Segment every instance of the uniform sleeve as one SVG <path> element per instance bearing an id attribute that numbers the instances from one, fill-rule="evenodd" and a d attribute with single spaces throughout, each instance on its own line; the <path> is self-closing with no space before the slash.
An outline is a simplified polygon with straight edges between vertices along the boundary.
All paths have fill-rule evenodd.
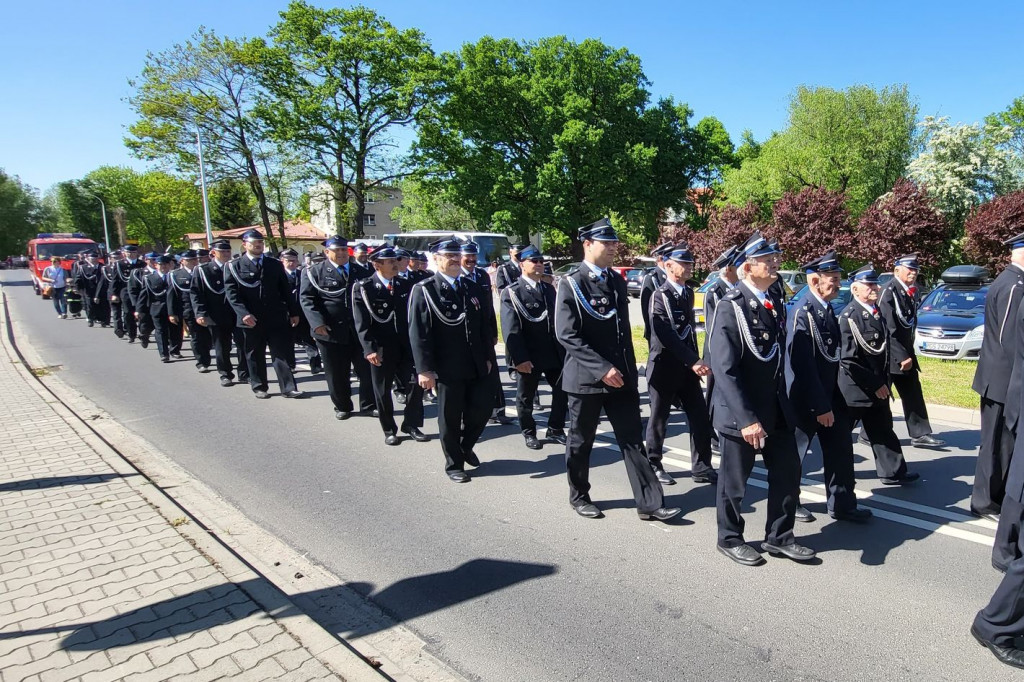
<path id="1" fill-rule="evenodd" d="M 191 281 L 189 295 L 192 308 L 196 317 L 208 318 L 208 312 L 205 303 L 205 292 L 202 282 L 202 277 L 197 266 Z"/>
<path id="2" fill-rule="evenodd" d="M 576 298 L 571 285 L 566 283 L 568 278 L 563 278 L 559 284 L 556 298 L 555 319 L 556 338 L 570 356 L 579 364 L 582 375 L 593 383 L 601 381 L 608 371 L 614 367 L 613 363 L 604 358 L 586 343 L 582 336 L 583 322 L 576 304 Z M 625 368 L 619 368 L 625 374 Z"/>
<path id="3" fill-rule="evenodd" d="M 898 337 L 897 331 L 899 323 L 895 308 L 895 293 L 892 287 L 887 287 L 879 298 L 878 305 L 879 312 L 888 330 L 890 354 L 893 365 L 898 365 L 906 359 L 913 357 L 912 349 L 907 349 Z"/>
<path id="4" fill-rule="evenodd" d="M 855 324 L 849 316 L 844 314 L 839 318 L 842 342 L 841 365 L 843 369 L 857 385 L 868 394 L 873 396 L 878 389 L 885 385 L 884 379 L 880 379 L 877 374 L 863 362 L 862 355 L 850 327 Z"/>
<path id="5" fill-rule="evenodd" d="M 725 303 L 717 308 L 713 330 L 713 343 L 711 347 L 711 367 L 715 382 L 716 403 L 719 395 L 736 419 L 738 429 L 743 429 L 760 421 L 748 397 L 749 393 L 745 388 L 741 364 L 743 345 L 732 304 Z"/>
<path id="6" fill-rule="evenodd" d="M 807 319 L 808 312 L 801 307 L 796 309 L 787 343 L 787 353 L 792 373 L 796 377 L 795 388 L 800 391 L 803 402 L 810 406 L 815 416 L 826 414 L 832 410 L 831 396 L 827 395 L 820 379 L 816 359 L 816 349 L 810 325 L 814 323 Z"/>
<path id="7" fill-rule="evenodd" d="M 379 346 L 372 334 L 372 321 L 370 317 L 370 312 L 366 306 L 362 295 L 363 285 L 367 280 L 359 280 L 353 286 L 351 291 L 352 299 L 352 310 L 355 332 L 365 355 L 378 352 Z"/>
<path id="8" fill-rule="evenodd" d="M 283 264 L 279 264 L 275 269 L 276 273 L 275 277 L 278 294 L 286 306 L 289 317 L 297 316 L 301 314 L 299 307 L 295 298 L 289 278 Z"/>
<path id="9" fill-rule="evenodd" d="M 679 336 L 673 323 L 671 308 L 666 306 L 666 299 L 662 291 L 658 289 L 651 297 L 649 316 L 651 327 L 652 338 L 656 337 L 662 346 L 670 350 L 674 356 L 680 360 L 685 368 L 689 369 L 699 361 L 699 357 L 694 349 Z M 691 326 L 690 334 L 694 333 Z"/>
<path id="10" fill-rule="evenodd" d="M 433 345 L 430 335 L 431 315 L 424 297 L 424 286 L 417 285 L 413 289 L 410 297 L 409 314 L 409 334 L 416 371 L 421 374 L 435 372 L 436 368 Z"/>
<path id="11" fill-rule="evenodd" d="M 227 302 L 234 311 L 239 322 L 246 316 L 251 314 L 241 297 L 240 286 L 231 273 L 230 264 L 224 264 L 224 289 Z"/>
<path id="12" fill-rule="evenodd" d="M 509 286 L 501 291 L 500 302 L 501 327 L 509 363 L 513 367 L 530 360 L 529 354 L 523 334 L 522 322 L 514 307 L 511 298 L 512 290 Z"/>
<path id="13" fill-rule="evenodd" d="M 656 288 L 654 285 L 653 274 L 647 273 L 644 278 L 641 289 L 641 310 L 644 328 L 644 335 L 645 339 L 650 340 L 651 333 L 650 318 L 650 302 L 653 294 Z"/>
<path id="14" fill-rule="evenodd" d="M 299 285 L 299 300 L 302 313 L 305 315 L 312 331 L 324 326 L 329 326 L 326 317 L 322 302 L 315 287 L 310 280 L 313 274 L 312 271 L 305 271 Z"/>
<path id="15" fill-rule="evenodd" d="M 166 294 L 167 313 L 169 317 L 175 317 L 182 318 L 184 312 L 181 299 L 173 281 L 168 283 Z M 169 279 L 173 279 L 173 272 Z"/>

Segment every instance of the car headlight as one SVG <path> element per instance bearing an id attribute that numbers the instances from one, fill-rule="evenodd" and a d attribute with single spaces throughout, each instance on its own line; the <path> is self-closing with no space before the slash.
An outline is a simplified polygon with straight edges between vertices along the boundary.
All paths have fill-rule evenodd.
<path id="1" fill-rule="evenodd" d="M 965 335 L 964 340 L 969 341 L 982 340 L 984 333 L 984 325 L 979 325 L 974 328 Z"/>

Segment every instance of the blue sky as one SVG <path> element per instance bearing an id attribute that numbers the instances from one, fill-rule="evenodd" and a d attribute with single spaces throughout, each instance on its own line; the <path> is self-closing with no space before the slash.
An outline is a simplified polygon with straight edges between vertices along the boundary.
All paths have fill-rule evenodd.
<path id="1" fill-rule="evenodd" d="M 876 86 L 907 82 L 923 114 L 945 115 L 956 121 L 975 122 L 1024 94 L 1024 66 L 1021 62 L 1024 3 L 882 2 L 625 2 L 564 0 L 498 2 L 459 0 L 367 0 L 365 4 L 377 10 L 397 26 L 423 29 L 436 51 L 453 50 L 484 35 L 529 39 L 564 33 L 576 41 L 592 36 L 640 55 L 655 96 L 668 96 L 689 103 L 697 117 L 716 115 L 737 142 L 742 130 L 749 127 L 759 140 L 785 126 L 788 95 L 800 84 L 841 88 L 860 83 Z M 140 72 L 147 51 L 157 52 L 185 39 L 201 24 L 230 37 L 263 35 L 286 4 L 286 0 L 182 0 L 86 0 L 6 2 L 0 23 L 0 166 L 43 191 L 55 182 L 78 177 L 103 164 L 143 165 L 129 156 L 121 140 L 134 115 L 123 100 L 131 93 L 127 81 Z"/>

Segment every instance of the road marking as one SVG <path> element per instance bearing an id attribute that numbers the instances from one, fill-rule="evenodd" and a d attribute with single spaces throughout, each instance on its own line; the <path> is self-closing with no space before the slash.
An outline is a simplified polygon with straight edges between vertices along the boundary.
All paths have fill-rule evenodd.
<path id="1" fill-rule="evenodd" d="M 985 534 L 879 508 L 877 504 L 899 508 L 989 530 L 995 530 L 996 524 L 984 519 L 976 519 L 967 515 L 876 494 L 870 491 L 856 490 L 857 499 L 866 501 L 876 517 L 909 526 L 990 547 L 994 546 L 994 538 Z M 801 498 L 825 503 L 824 483 L 801 477 Z M 663 461 L 687 471 L 691 469 L 690 462 L 674 457 L 663 457 Z M 597 433 L 602 436 L 602 440 L 615 450 L 619 450 L 610 431 L 603 429 L 598 429 Z M 748 484 L 765 490 L 769 487 L 767 481 L 752 477 L 748 480 Z M 690 457 L 689 451 L 670 446 L 664 446 L 665 452 Z M 755 466 L 752 472 L 767 477 L 767 470 L 762 467 Z M 720 457 L 712 456 L 713 464 L 720 465 Z"/>

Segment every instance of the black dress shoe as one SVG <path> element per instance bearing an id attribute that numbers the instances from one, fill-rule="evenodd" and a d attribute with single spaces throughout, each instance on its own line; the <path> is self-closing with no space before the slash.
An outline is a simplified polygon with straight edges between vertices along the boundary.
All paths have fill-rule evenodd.
<path id="1" fill-rule="evenodd" d="M 395 402 L 402 405 L 406 404 L 407 400 L 407 394 L 396 391 L 393 394 Z"/>
<path id="2" fill-rule="evenodd" d="M 472 450 L 464 451 L 464 456 L 463 456 L 465 463 L 473 467 L 480 467 L 480 461 L 477 455 Z"/>
<path id="3" fill-rule="evenodd" d="M 130 344 L 134 344 L 136 341 L 136 339 L 131 337 L 128 339 L 128 343 Z"/>
<path id="4" fill-rule="evenodd" d="M 171 357 L 175 359 L 183 359 L 183 356 L 179 353 L 171 353 L 170 356 Z"/>
<path id="5" fill-rule="evenodd" d="M 937 439 L 927 433 L 926 435 L 911 439 L 911 445 L 918 447 L 941 447 L 945 445 L 945 441 Z"/>
<path id="6" fill-rule="evenodd" d="M 666 521 L 680 514 L 682 509 L 678 508 L 667 508 L 663 507 L 648 513 L 637 512 L 641 521 L 650 521 L 655 520 L 662 521 Z"/>
<path id="7" fill-rule="evenodd" d="M 675 485 L 675 479 L 671 476 L 665 471 L 660 469 L 655 469 L 656 479 L 663 485 Z"/>
<path id="8" fill-rule="evenodd" d="M 400 442 L 396 434 L 386 434 L 385 439 L 385 444 L 391 446 L 397 446 Z"/>
<path id="9" fill-rule="evenodd" d="M 465 483 L 471 481 L 470 476 L 466 472 L 462 471 L 453 471 L 446 473 L 451 481 L 458 483 Z"/>
<path id="10" fill-rule="evenodd" d="M 535 435 L 529 434 L 524 434 L 525 443 L 527 448 L 534 450 L 539 450 L 543 447 L 540 442 Z"/>
<path id="11" fill-rule="evenodd" d="M 351 416 L 351 412 L 347 411 L 337 410 L 336 408 L 335 413 L 335 418 L 338 420 L 348 420 Z"/>
<path id="12" fill-rule="evenodd" d="M 811 512 L 801 505 L 798 505 L 795 514 L 795 520 L 799 522 L 810 523 L 808 522 L 812 522 L 816 519 Z"/>
<path id="13" fill-rule="evenodd" d="M 773 555 L 782 555 L 799 562 L 809 561 L 815 558 L 816 554 L 814 550 L 795 543 L 796 542 L 786 545 L 776 545 L 766 542 L 761 542 L 761 549 Z"/>
<path id="14" fill-rule="evenodd" d="M 585 518 L 595 519 L 604 517 L 600 509 L 593 504 L 588 502 L 573 507 L 575 512 L 579 515 Z"/>
<path id="15" fill-rule="evenodd" d="M 145 349 L 148 348 L 149 342 L 149 340 L 145 338 L 141 339 L 140 338 L 140 343 L 141 347 Z"/>
<path id="16" fill-rule="evenodd" d="M 170 363 L 171 361 L 169 357 L 162 357 L 161 360 L 162 363 Z"/>
<path id="17" fill-rule="evenodd" d="M 430 438 L 422 432 L 419 428 L 413 427 L 408 429 L 403 428 L 402 432 L 412 437 L 414 441 L 419 442 L 427 442 Z"/>
<path id="18" fill-rule="evenodd" d="M 567 437 L 564 431 L 560 430 L 554 430 L 548 429 L 545 435 L 546 439 L 559 444 L 564 445 L 567 443 Z"/>
<path id="19" fill-rule="evenodd" d="M 233 385 L 233 382 L 231 378 L 226 377 L 222 377 L 221 376 L 220 381 L 221 386 L 225 387 L 229 387 Z"/>
<path id="20" fill-rule="evenodd" d="M 982 519 L 988 520 L 994 523 L 998 524 L 1000 519 L 999 513 L 974 513 L 974 515 Z"/>
<path id="21" fill-rule="evenodd" d="M 510 418 L 503 414 L 492 415 L 489 421 L 490 423 L 502 425 L 510 425 L 515 423 L 513 419 Z"/>
<path id="22" fill-rule="evenodd" d="M 758 552 L 748 545 L 743 544 L 735 547 L 727 547 L 717 546 L 718 551 L 737 563 L 747 566 L 757 566 L 765 563 L 765 560 Z"/>
<path id="23" fill-rule="evenodd" d="M 873 512 L 869 509 L 860 507 L 838 512 L 830 510 L 829 515 L 832 519 L 857 523 L 864 523 L 868 521 L 873 517 Z"/>
<path id="24" fill-rule="evenodd" d="M 899 477 L 884 477 L 880 479 L 881 483 L 885 485 L 904 485 L 912 483 L 920 478 L 919 473 L 907 473 Z"/>
<path id="25" fill-rule="evenodd" d="M 858 443 L 869 447 L 871 446 L 871 442 L 867 438 L 863 432 L 861 432 L 857 440 Z"/>
<path id="26" fill-rule="evenodd" d="M 1011 647 L 1004 647 L 984 639 L 972 624 L 970 631 L 973 637 L 977 640 L 980 645 L 989 649 L 1000 662 L 1013 667 L 1024 669 L 1024 650 L 1018 649 Z"/>
<path id="27" fill-rule="evenodd" d="M 307 395 L 305 393 L 299 390 L 293 390 L 287 392 L 283 394 L 283 397 L 293 399 L 298 399 L 303 398 Z"/>
<path id="28" fill-rule="evenodd" d="M 268 399 L 269 395 L 267 391 L 259 390 L 253 392 L 257 399 Z"/>
<path id="29" fill-rule="evenodd" d="M 711 469 L 691 475 L 694 483 L 717 483 L 718 475 L 716 471 Z"/>
<path id="30" fill-rule="evenodd" d="M 92 328 L 93 326 L 94 328 L 94 322 L 90 320 L 88 323 L 88 327 Z"/>

